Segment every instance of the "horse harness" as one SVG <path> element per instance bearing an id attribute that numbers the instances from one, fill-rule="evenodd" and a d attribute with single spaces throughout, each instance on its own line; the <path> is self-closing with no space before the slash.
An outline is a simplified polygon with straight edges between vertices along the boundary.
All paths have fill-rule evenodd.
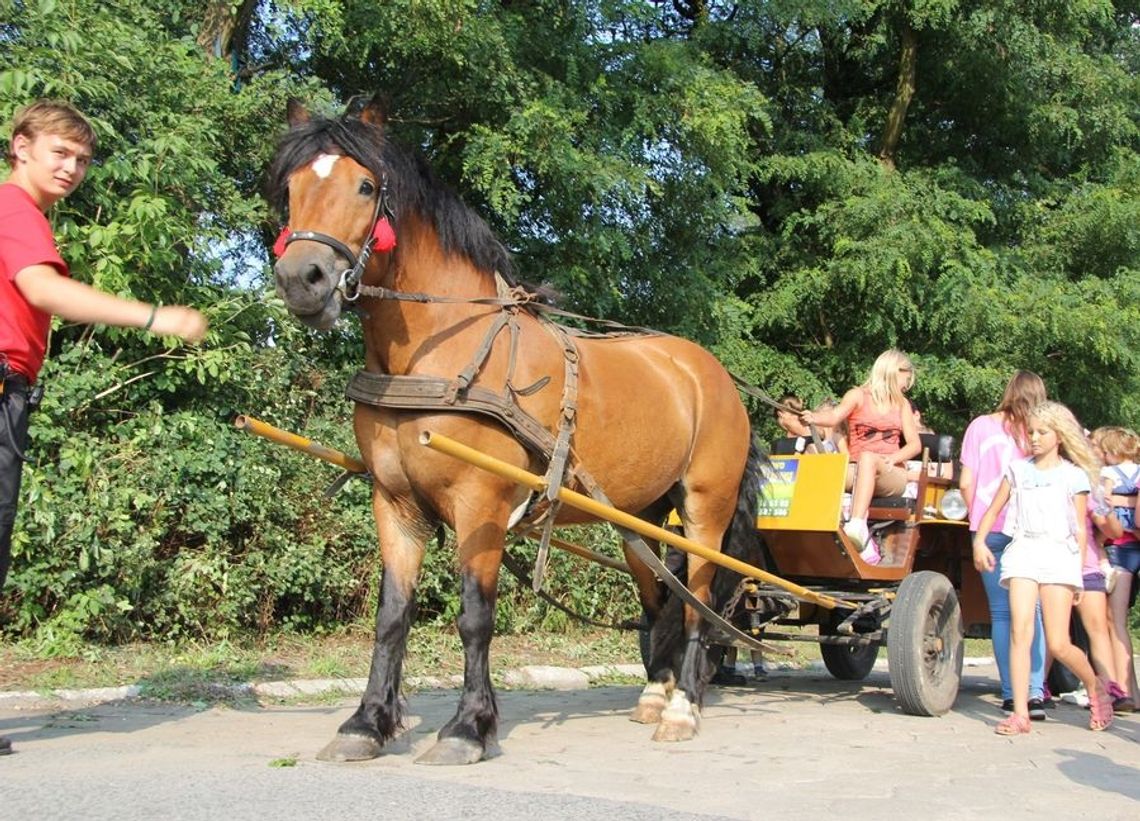
<path id="1" fill-rule="evenodd" d="M 556 338 L 563 349 L 565 377 L 557 437 L 518 405 L 515 397 L 531 395 L 550 382 L 549 375 L 522 389 L 512 385 L 519 330 L 516 312 L 524 305 L 533 305 L 541 311 L 576 316 L 535 301 L 534 295 L 520 288 L 509 288 L 497 273 L 498 297 L 462 299 L 398 292 L 386 288 L 359 286 L 360 295 L 414 302 L 455 302 L 500 305 L 504 312 L 493 322 L 470 364 L 454 378 L 432 376 L 379 374 L 360 370 L 352 377 L 346 389 L 346 396 L 356 402 L 388 409 L 467 412 L 491 417 L 506 427 L 524 446 L 548 461 L 545 494 L 511 530 L 525 536 L 542 527 L 532 581 L 533 591 L 562 609 L 567 609 L 544 594 L 541 588 L 555 519 L 559 507 L 558 494 L 568 475 L 578 482 L 594 500 L 613 508 L 611 500 L 577 458 L 570 459 L 578 402 L 578 351 L 573 336 L 611 337 L 635 332 L 658 333 L 634 328 L 606 333 L 573 332 L 539 314 L 541 325 Z M 618 527 L 623 540 L 668 588 L 723 634 L 753 650 L 772 650 L 770 646 L 739 630 L 686 587 L 637 533 Z M 490 352 L 496 336 L 506 327 L 512 335 L 505 394 L 471 384 Z M 526 577 L 508 563 L 508 569 L 522 580 Z"/>
<path id="2" fill-rule="evenodd" d="M 430 303 L 480 304 L 499 307 L 501 311 L 485 335 L 471 362 L 454 378 L 420 375 L 379 374 L 363 371 L 354 374 L 346 389 L 346 397 L 356 402 L 387 409 L 467 412 L 488 416 L 505 426 L 521 443 L 548 462 L 545 496 L 531 507 L 513 530 L 525 535 L 542 528 L 531 587 L 540 594 L 554 524 L 560 504 L 557 497 L 569 473 L 596 501 L 611 507 L 615 506 L 578 459 L 570 460 L 578 403 L 578 351 L 573 336 L 611 337 L 639 334 L 660 335 L 657 331 L 579 315 L 542 303 L 537 295 L 519 286 L 509 286 L 499 273 L 495 273 L 497 295 L 493 297 L 456 298 L 363 285 L 361 279 L 375 247 L 380 250 L 378 228 L 394 214 L 388 202 L 387 179 L 383 179 L 369 231 L 357 255 L 342 241 L 321 232 L 283 230 L 278 240 L 281 251 L 295 240 L 315 241 L 331 247 L 353 265 L 342 272 L 337 288 L 345 302 L 355 303 L 361 296 L 425 304 Z M 561 399 L 557 436 L 519 406 L 516 397 L 532 395 L 551 381 L 548 375 L 521 389 L 512 384 L 520 329 L 517 320 L 519 309 L 529 308 L 563 349 L 564 387 Z M 741 631 L 689 591 L 639 535 L 623 528 L 617 528 L 629 548 L 680 598 L 700 613 L 711 625 L 750 649 L 770 651 L 770 647 Z M 511 334 L 506 392 L 501 394 L 472 384 L 491 352 L 494 342 L 505 327 Z M 547 314 L 582 320 L 613 329 L 608 332 L 573 331 L 549 319 Z"/>
<path id="3" fill-rule="evenodd" d="M 533 395 L 552 381 L 547 374 L 528 386 L 515 386 L 514 379 L 520 331 L 518 312 L 523 306 L 536 304 L 534 295 L 521 287 L 511 287 L 496 273 L 497 297 L 461 299 L 395 291 L 374 286 L 358 286 L 358 295 L 421 303 L 442 302 L 497 305 L 502 309 L 488 329 L 469 364 L 452 378 L 422 375 L 392 375 L 360 371 L 352 377 L 346 389 L 346 396 L 356 402 L 389 409 L 467 412 L 489 416 L 507 428 L 528 449 L 547 461 L 546 490 L 540 503 L 533 503 L 517 528 L 529 531 L 542 523 L 542 535 L 532 584 L 537 592 L 541 585 L 555 516 L 560 505 L 557 494 L 569 475 L 595 497 L 601 488 L 577 459 L 570 459 L 578 405 L 578 348 L 569 330 L 539 315 L 540 325 L 556 339 L 563 353 L 564 383 L 556 435 L 519 405 L 517 398 Z M 505 390 L 501 393 L 472 384 L 489 357 L 496 340 L 505 328 L 510 336 Z"/>

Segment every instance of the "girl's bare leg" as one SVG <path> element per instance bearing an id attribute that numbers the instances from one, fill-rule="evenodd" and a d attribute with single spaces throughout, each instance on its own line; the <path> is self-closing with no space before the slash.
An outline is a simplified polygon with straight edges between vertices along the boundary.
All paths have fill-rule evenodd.
<path id="1" fill-rule="evenodd" d="M 1076 608 L 1089 639 L 1090 660 L 1097 675 L 1107 680 L 1115 680 L 1114 655 L 1109 630 L 1108 607 L 1106 595 L 1102 592 L 1085 591 Z"/>
<path id="2" fill-rule="evenodd" d="M 1046 636 L 1047 647 L 1051 656 L 1062 663 L 1083 682 L 1091 697 L 1096 692 L 1097 682 L 1096 675 L 1086 655 L 1070 640 L 1069 629 L 1073 598 L 1073 591 L 1065 585 L 1045 584 L 1040 587 L 1039 594 L 1041 599 L 1043 620 Z"/>
<path id="3" fill-rule="evenodd" d="M 1140 695 L 1138 691 L 1133 659 L 1133 650 L 1128 625 L 1129 606 L 1128 605 L 1131 586 L 1135 582 L 1131 575 L 1121 573 L 1113 590 L 1108 599 L 1109 630 L 1112 647 L 1113 669 L 1112 679 L 1126 690 L 1135 707 L 1140 708 Z"/>
<path id="4" fill-rule="evenodd" d="M 879 455 L 869 452 L 864 452 L 859 459 L 852 494 L 852 510 L 851 517 L 857 519 L 865 519 L 873 496 L 879 467 L 881 463 Z"/>
<path id="5" fill-rule="evenodd" d="M 1030 672 L 1030 649 L 1034 632 L 1034 618 L 1038 595 L 1038 585 L 1034 580 L 1022 578 L 1009 579 L 1010 619 L 1010 681 L 1014 706 L 1014 714 L 1028 720 L 1028 699 Z"/>

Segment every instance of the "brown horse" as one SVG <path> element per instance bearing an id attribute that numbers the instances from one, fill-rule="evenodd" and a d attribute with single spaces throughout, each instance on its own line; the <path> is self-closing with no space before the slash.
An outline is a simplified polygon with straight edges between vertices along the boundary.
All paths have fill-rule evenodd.
<path id="1" fill-rule="evenodd" d="M 424 161 L 387 140 L 384 114 L 374 101 L 356 115 L 330 119 L 312 118 L 299 103 L 290 103 L 289 123 L 269 172 L 270 196 L 289 218 L 276 249 L 276 287 L 291 312 L 307 326 L 328 330 L 350 304 L 362 316 L 366 374 L 442 378 L 466 394 L 455 377 L 466 369 L 471 389 L 493 390 L 553 434 L 567 415 L 564 385 L 576 375 L 577 400 L 567 485 L 581 490 L 585 471 L 617 507 L 660 523 L 671 507 L 679 511 L 687 537 L 717 549 L 733 533 L 753 541 L 757 463 L 747 414 L 730 377 L 713 356 L 692 342 L 665 335 L 574 338 L 573 352 L 536 307 L 501 298 L 512 286 L 509 255 L 482 220 L 436 179 Z M 464 685 L 456 715 L 439 731 L 437 743 L 417 760 L 426 763 L 470 763 L 497 753 L 497 709 L 488 660 L 504 538 L 528 504 L 528 490 L 421 446 L 420 433 L 438 431 L 506 462 L 543 474 L 549 462 L 497 419 L 448 407 L 406 408 L 356 404 L 355 437 L 373 478 L 373 507 L 384 569 L 369 682 L 356 713 L 344 723 L 320 757 L 335 760 L 372 759 L 402 728 L 401 669 L 414 608 L 415 585 L 427 543 L 443 522 L 455 531 L 462 584 L 462 612 L 457 622 L 465 653 Z M 655 739 L 686 740 L 697 732 L 701 700 L 711 670 L 700 617 L 686 606 L 681 647 L 654 637 L 648 684 L 633 718 L 659 724 Z M 662 592 L 654 573 L 626 547 L 643 605 L 651 620 L 662 611 Z M 702 601 L 709 601 L 715 565 L 690 556 L 687 587 Z M 584 515 L 564 508 L 558 512 L 558 524 L 586 521 Z"/>

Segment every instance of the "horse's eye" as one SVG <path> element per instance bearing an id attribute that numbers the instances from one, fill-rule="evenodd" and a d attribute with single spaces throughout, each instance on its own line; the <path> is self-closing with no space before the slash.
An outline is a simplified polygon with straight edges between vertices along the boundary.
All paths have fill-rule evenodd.
<path id="1" fill-rule="evenodd" d="M 375 192 L 375 185 L 371 180 L 367 180 L 362 181 L 358 189 L 360 194 L 366 196 L 372 196 Z"/>

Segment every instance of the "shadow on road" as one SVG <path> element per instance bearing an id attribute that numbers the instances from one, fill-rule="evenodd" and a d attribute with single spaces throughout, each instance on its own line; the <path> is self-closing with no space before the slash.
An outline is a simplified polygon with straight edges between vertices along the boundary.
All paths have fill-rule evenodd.
<path id="1" fill-rule="evenodd" d="M 1105 756 L 1083 752 L 1065 748 L 1059 748 L 1056 753 L 1067 757 L 1057 764 L 1058 770 L 1072 781 L 1082 786 L 1094 788 L 1102 791 L 1116 793 L 1135 801 L 1140 801 L 1140 771 L 1135 767 L 1124 765 Z"/>

